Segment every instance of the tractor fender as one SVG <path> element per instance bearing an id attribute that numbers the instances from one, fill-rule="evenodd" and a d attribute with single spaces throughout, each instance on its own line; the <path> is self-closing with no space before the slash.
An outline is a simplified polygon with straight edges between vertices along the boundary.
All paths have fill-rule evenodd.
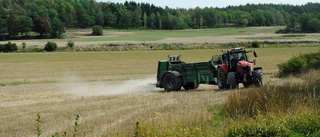
<path id="1" fill-rule="evenodd" d="M 218 68 L 221 68 L 224 73 L 227 74 L 228 72 L 228 66 L 225 64 L 220 65 Z"/>
<path id="2" fill-rule="evenodd" d="M 262 67 L 254 67 L 253 70 L 255 71 L 261 69 L 262 71 Z"/>
<path id="3" fill-rule="evenodd" d="M 168 73 L 171 73 L 178 77 L 183 75 L 180 73 L 180 72 L 172 70 L 168 70 L 170 71 L 167 71 L 164 75 Z"/>

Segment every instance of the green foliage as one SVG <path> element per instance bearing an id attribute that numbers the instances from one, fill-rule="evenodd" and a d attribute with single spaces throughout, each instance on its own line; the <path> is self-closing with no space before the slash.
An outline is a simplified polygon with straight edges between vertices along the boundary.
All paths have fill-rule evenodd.
<path id="1" fill-rule="evenodd" d="M 18 48 L 16 44 L 14 43 L 9 42 L 6 44 L 2 44 L 4 45 L 0 44 L 0 52 L 14 52 L 18 50 Z"/>
<path id="2" fill-rule="evenodd" d="M 103 35 L 103 28 L 100 26 L 93 26 L 92 29 L 92 35 L 99 36 Z"/>
<path id="3" fill-rule="evenodd" d="M 307 136 L 314 137 L 320 135 L 320 117 L 316 111 L 311 111 L 305 110 L 300 113 L 298 112 L 289 116 L 280 117 L 274 116 L 268 116 L 258 115 L 253 118 L 237 121 L 230 124 L 232 125 L 228 128 L 227 137 L 254 136 L 262 137 L 269 136 L 278 136 L 282 137 L 293 136 Z"/>
<path id="4" fill-rule="evenodd" d="M 74 42 L 72 41 L 68 41 L 67 46 L 67 47 L 72 49 L 73 47 L 74 49 Z"/>
<path id="5" fill-rule="evenodd" d="M 36 123 L 37 121 L 36 128 L 36 136 L 39 137 L 40 137 L 41 133 L 40 124 L 41 126 L 41 117 L 40 113 L 37 114 Z"/>
<path id="6" fill-rule="evenodd" d="M 50 22 L 52 29 L 50 32 L 51 39 L 52 38 L 58 38 L 62 39 L 63 37 L 63 33 L 65 33 L 65 27 L 64 23 L 61 22 L 58 18 L 54 18 L 53 20 L 52 18 L 51 24 Z"/>
<path id="7" fill-rule="evenodd" d="M 284 112 L 293 112 L 297 109 L 296 106 L 307 106 L 309 107 L 320 106 L 320 102 L 317 101 L 320 94 L 319 90 L 320 90 L 319 84 L 320 76 L 319 78 L 320 71 L 314 71 L 301 75 L 302 79 L 298 82 L 284 82 L 280 85 L 267 85 L 263 87 L 255 89 L 249 89 L 245 92 L 240 92 L 231 94 L 226 101 L 222 104 L 222 113 L 230 117 L 239 117 L 237 116 L 253 117 L 259 114 L 275 113 Z"/>
<path id="8" fill-rule="evenodd" d="M 54 42 L 49 42 L 51 41 L 47 42 L 47 44 L 46 44 L 44 49 L 45 51 L 50 52 L 55 51 L 58 47 L 56 43 Z"/>
<path id="9" fill-rule="evenodd" d="M 20 29 L 19 25 L 20 27 L 20 23 L 19 16 L 16 14 L 11 14 L 7 20 L 8 24 L 7 31 L 8 29 L 9 36 L 14 37 L 16 37 L 18 34 Z"/>
<path id="10" fill-rule="evenodd" d="M 40 34 L 41 37 L 47 37 L 51 32 L 51 28 L 52 30 L 51 24 L 47 18 L 43 17 L 39 18 L 34 21 L 35 28 L 34 28 L 36 32 Z"/>
<path id="11" fill-rule="evenodd" d="M 286 128 L 284 124 L 279 119 L 271 117 L 272 118 L 265 117 L 261 115 L 258 115 L 248 120 L 244 120 L 243 122 L 238 122 L 232 123 L 228 130 L 226 134 L 227 137 L 248 137 L 252 136 L 259 137 L 276 137 L 274 136 L 284 137 L 289 136 L 289 132 Z"/>
<path id="12" fill-rule="evenodd" d="M 251 43 L 251 47 L 254 48 L 259 48 L 260 46 L 260 45 L 259 41 L 254 41 Z"/>
<path id="13" fill-rule="evenodd" d="M 278 64 L 278 66 L 280 73 L 281 76 L 285 76 L 289 74 L 295 74 L 299 73 L 304 72 L 310 69 L 320 69 L 320 51 L 316 53 L 303 54 L 303 55 L 296 56 L 292 58 L 286 62 L 281 64 Z"/>
<path id="14" fill-rule="evenodd" d="M 299 6 L 294 5 L 272 4 L 249 4 L 238 6 L 233 6 L 226 8 L 220 8 L 210 7 L 204 8 L 194 7 L 194 9 L 172 8 L 164 8 L 147 3 L 137 3 L 133 1 L 122 3 L 103 2 L 83 0 L 79 1 L 59 1 L 48 4 L 47 2 L 39 1 L 40 2 L 28 1 L 18 2 L 15 0 L 2 2 L 0 8 L 0 35 L 8 35 L 15 39 L 20 34 L 27 36 L 29 32 L 34 31 L 40 34 L 41 37 L 62 38 L 65 28 L 87 28 L 98 25 L 104 28 L 131 29 L 158 29 L 173 30 L 171 29 L 206 28 L 237 27 L 256 26 L 266 26 L 277 25 L 275 26 L 287 25 L 286 29 L 279 32 L 295 32 L 299 31 L 308 32 L 318 32 L 320 21 L 317 10 L 320 4 L 318 3 L 309 3 Z M 15 7 L 18 6 L 19 10 Z"/>
<path id="15" fill-rule="evenodd" d="M 24 41 L 22 44 L 22 49 L 25 49 L 27 45 Z"/>
<path id="16" fill-rule="evenodd" d="M 78 130 L 79 124 L 79 116 L 77 113 L 75 120 L 73 128 L 74 128 L 73 137 L 77 137 L 76 136 Z"/>
<path id="17" fill-rule="evenodd" d="M 320 87 L 318 87 L 320 78 L 320 71 L 311 71 L 301 76 L 301 79 L 298 83 L 293 80 L 289 80 L 279 85 L 268 85 L 258 89 L 249 89 L 244 92 L 233 93 L 222 105 L 221 112 L 232 119 L 228 126 L 226 136 L 234 137 L 237 136 L 320 136 L 320 119 L 318 107 L 320 106 L 319 98 L 320 92 Z"/>

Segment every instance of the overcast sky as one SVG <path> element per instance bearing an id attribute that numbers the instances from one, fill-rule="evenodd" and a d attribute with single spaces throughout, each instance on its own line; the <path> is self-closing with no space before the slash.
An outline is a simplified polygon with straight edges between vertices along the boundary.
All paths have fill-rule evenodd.
<path id="1" fill-rule="evenodd" d="M 155 6 L 159 6 L 163 7 L 167 6 L 171 8 L 178 8 L 176 7 L 183 8 L 193 8 L 197 7 L 197 6 L 201 8 L 208 7 L 225 7 L 230 5 L 234 5 L 236 6 L 240 5 L 244 5 L 248 3 L 252 4 L 265 3 L 283 4 L 300 5 L 305 4 L 309 2 L 318 2 L 318 4 L 320 0 L 127 0 L 128 1 L 134 1 L 138 3 L 142 3 L 141 2 L 145 3 L 154 4 Z M 116 3 L 124 3 L 126 0 L 98 0 L 96 1 L 108 2 L 108 1 Z"/>

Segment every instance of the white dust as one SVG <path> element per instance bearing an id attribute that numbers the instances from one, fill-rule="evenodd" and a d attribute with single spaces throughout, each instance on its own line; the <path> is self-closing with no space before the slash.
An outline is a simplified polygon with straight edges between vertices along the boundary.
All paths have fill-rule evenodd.
<path id="1" fill-rule="evenodd" d="M 91 96 L 110 95 L 131 94 L 141 94 L 152 93 L 156 92 L 156 88 L 154 84 L 156 83 L 155 77 L 153 78 L 139 79 L 120 81 L 96 81 L 92 82 L 82 81 L 80 78 L 76 77 L 67 77 L 60 85 L 63 91 L 70 93 L 77 96 Z"/>

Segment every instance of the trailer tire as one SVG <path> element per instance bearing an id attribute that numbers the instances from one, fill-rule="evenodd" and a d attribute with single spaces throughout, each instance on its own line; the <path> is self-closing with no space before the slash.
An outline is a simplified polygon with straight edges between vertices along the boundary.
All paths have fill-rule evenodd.
<path id="1" fill-rule="evenodd" d="M 262 69 L 256 69 L 258 70 L 254 70 L 252 73 L 252 74 L 254 81 L 254 85 L 258 87 L 262 86 L 263 84 L 263 76 Z"/>
<path id="2" fill-rule="evenodd" d="M 225 89 L 227 86 L 227 80 L 226 76 L 221 68 L 218 68 L 218 73 L 217 82 L 219 89 Z"/>
<path id="3" fill-rule="evenodd" d="M 181 90 L 182 84 L 182 80 L 181 76 L 177 76 L 174 74 L 170 72 L 166 74 L 165 74 L 164 78 L 163 76 L 162 84 L 164 88 L 167 92 L 173 91 L 177 91 Z"/>
<path id="4" fill-rule="evenodd" d="M 185 85 L 183 85 L 183 88 L 186 90 L 190 90 L 197 89 L 199 86 L 199 84 L 195 83 L 188 83 Z"/>
<path id="5" fill-rule="evenodd" d="M 238 84 L 236 78 L 236 72 L 229 72 L 228 75 L 227 79 L 227 83 L 230 89 L 234 89 L 238 88 Z"/>

